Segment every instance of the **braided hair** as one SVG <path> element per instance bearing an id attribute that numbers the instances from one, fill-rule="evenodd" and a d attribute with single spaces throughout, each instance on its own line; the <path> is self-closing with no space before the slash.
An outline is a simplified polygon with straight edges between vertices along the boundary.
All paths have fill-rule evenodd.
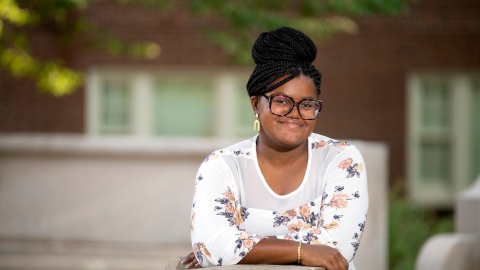
<path id="1" fill-rule="evenodd" d="M 320 94 L 321 74 L 311 63 L 315 60 L 317 51 L 313 41 L 303 33 L 297 30 L 287 27 L 282 27 L 275 30 L 261 33 L 257 39 L 252 49 L 252 56 L 256 66 L 247 83 L 247 89 L 249 96 L 254 96 L 266 93 L 286 83 L 294 78 L 298 77 L 302 74 L 312 79 L 318 96 Z M 274 82 L 281 78 L 280 82 Z"/>

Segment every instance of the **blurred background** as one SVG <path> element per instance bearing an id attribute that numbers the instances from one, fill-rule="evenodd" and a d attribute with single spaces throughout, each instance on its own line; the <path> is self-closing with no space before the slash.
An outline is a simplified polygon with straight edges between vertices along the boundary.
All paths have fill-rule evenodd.
<path id="1" fill-rule="evenodd" d="M 322 112 L 317 121 L 315 132 L 334 138 L 357 141 L 368 165 L 371 200 L 369 218 L 371 230 L 371 248 L 380 250 L 370 255 L 379 265 L 367 269 L 412 269 L 422 244 L 435 233 L 454 231 L 455 200 L 460 191 L 472 184 L 480 171 L 480 2 L 475 0 L 360 0 L 225 1 L 177 0 L 0 0 L 0 269 L 163 269 L 169 257 L 186 255 L 190 250 L 189 219 L 195 173 L 205 156 L 214 150 L 253 136 L 253 116 L 245 86 L 254 67 L 250 54 L 254 40 L 261 32 L 287 26 L 301 30 L 314 39 L 318 52 L 314 65 L 322 74 Z M 369 243 L 359 249 L 359 257 L 368 258 Z"/>

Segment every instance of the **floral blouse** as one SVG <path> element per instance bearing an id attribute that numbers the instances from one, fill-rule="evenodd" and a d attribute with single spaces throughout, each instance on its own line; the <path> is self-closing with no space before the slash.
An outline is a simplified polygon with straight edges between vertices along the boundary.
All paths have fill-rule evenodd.
<path id="1" fill-rule="evenodd" d="M 303 181 L 295 191 L 285 195 L 278 195 L 269 187 L 262 174 L 257 161 L 256 152 L 256 140 L 258 135 L 250 139 L 212 153 L 204 160 L 196 176 L 194 197 L 191 214 L 191 235 L 194 253 L 199 263 L 204 267 L 237 264 L 265 236 L 276 236 L 280 239 L 292 240 L 314 245 L 322 244 L 337 248 L 349 263 L 349 269 L 355 269 L 352 262 L 360 243 L 365 226 L 368 208 L 368 199 L 366 170 L 362 156 L 356 147 L 345 142 L 334 140 L 318 134 L 312 134 L 308 139 L 309 148 L 307 169 Z"/>

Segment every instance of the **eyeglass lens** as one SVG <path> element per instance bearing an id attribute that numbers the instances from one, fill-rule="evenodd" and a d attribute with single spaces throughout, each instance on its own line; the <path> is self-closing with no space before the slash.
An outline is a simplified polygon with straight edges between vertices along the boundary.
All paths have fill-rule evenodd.
<path id="1" fill-rule="evenodd" d="M 284 116 L 290 112 L 294 105 L 293 101 L 289 98 L 284 96 L 274 96 L 271 100 L 271 112 L 277 115 Z M 302 118 L 307 119 L 315 119 L 317 116 L 321 108 L 320 102 L 309 100 L 302 100 L 298 106 L 298 110 Z"/>

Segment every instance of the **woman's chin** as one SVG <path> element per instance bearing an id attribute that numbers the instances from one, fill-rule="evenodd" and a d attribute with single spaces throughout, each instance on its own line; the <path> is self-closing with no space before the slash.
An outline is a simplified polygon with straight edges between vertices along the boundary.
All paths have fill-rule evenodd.
<path id="1" fill-rule="evenodd" d="M 307 135 L 305 129 L 299 130 L 301 129 L 296 129 L 292 130 L 288 130 L 284 132 L 279 133 L 280 136 L 276 137 L 278 138 L 278 143 L 282 145 L 282 146 L 295 147 L 303 143 L 307 139 L 310 134 Z"/>

